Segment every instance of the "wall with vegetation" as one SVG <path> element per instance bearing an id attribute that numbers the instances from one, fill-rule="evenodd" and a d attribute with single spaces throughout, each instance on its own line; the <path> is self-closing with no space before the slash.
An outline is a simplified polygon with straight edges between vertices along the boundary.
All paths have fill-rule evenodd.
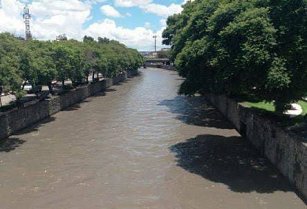
<path id="1" fill-rule="evenodd" d="M 207 94 L 206 96 L 211 103 L 225 116 L 233 123 L 238 131 L 244 136 L 263 154 L 276 166 L 283 175 L 289 179 L 289 180 L 303 195 L 307 200 L 307 141 L 299 136 L 283 129 L 278 126 L 272 121 L 259 115 L 250 108 L 248 108 L 225 96 L 219 96 L 212 94 Z"/>
<path id="2" fill-rule="evenodd" d="M 62 95 L 58 96 L 52 96 L 51 98 L 41 101 L 33 101 L 29 103 L 25 103 L 23 107 L 16 108 L 4 113 L 0 113 L 0 140 L 7 137 L 46 118 L 64 109 L 85 99 L 90 96 L 98 93 L 105 90 L 111 86 L 127 79 L 127 77 L 132 77 L 136 75 L 137 71 L 132 71 L 130 72 L 125 72 L 111 79 L 107 79 L 91 84 L 86 85 L 72 90 Z"/>

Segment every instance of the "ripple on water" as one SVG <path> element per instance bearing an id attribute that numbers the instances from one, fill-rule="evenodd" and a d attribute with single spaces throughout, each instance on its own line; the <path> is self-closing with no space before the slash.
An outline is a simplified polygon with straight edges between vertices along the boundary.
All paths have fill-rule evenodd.
<path id="1" fill-rule="evenodd" d="M 142 71 L 142 75 L 132 79 L 107 91 L 105 96 L 99 95 L 80 105 L 72 111 L 64 111 L 56 115 L 53 121 L 37 127 L 36 131 L 18 135 L 0 151 L 0 193 L 1 209 L 22 209 L 26 208 L 37 209 L 80 208 L 99 209 L 103 208 L 112 209 L 224 209 L 229 208 L 242 209 L 251 208 L 306 209 L 305 205 L 285 182 L 266 161 L 259 163 L 259 156 L 249 147 L 228 122 L 222 117 L 200 97 L 186 97 L 176 95 L 180 81 L 175 72 L 156 69 L 147 69 Z"/>

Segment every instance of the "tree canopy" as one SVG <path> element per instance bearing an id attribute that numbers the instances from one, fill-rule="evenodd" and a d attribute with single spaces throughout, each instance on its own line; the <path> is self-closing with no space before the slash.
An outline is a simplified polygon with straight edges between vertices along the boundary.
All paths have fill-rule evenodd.
<path id="1" fill-rule="evenodd" d="M 106 77 L 112 77 L 117 75 L 123 71 L 135 71 L 143 64 L 143 58 L 136 50 L 128 48 L 124 45 L 116 41 L 110 40 L 106 38 L 98 38 L 98 41 L 91 37 L 85 36 L 82 42 L 74 40 L 42 41 L 35 40 L 25 41 L 8 33 L 0 33 L 0 88 L 2 92 L 13 92 L 19 99 L 23 94 L 23 87 L 25 83 L 29 83 L 34 87 L 38 85 L 47 85 L 52 93 L 52 81 L 60 81 L 64 84 L 64 80 L 71 80 L 74 85 L 86 82 L 90 74 L 94 75 L 99 73 Z"/>
<path id="2" fill-rule="evenodd" d="M 236 0 L 195 0 L 185 4 L 183 12 L 167 18 L 167 27 L 163 33 L 164 43 L 172 46 L 171 56 L 181 76 L 186 78 L 180 89 L 180 93 L 191 95 L 198 92 L 209 92 L 230 95 L 230 96 L 251 95 L 260 100 L 273 101 L 277 111 L 283 111 L 289 103 L 300 99 L 307 94 L 307 0 L 248 0 L 244 1 Z"/>

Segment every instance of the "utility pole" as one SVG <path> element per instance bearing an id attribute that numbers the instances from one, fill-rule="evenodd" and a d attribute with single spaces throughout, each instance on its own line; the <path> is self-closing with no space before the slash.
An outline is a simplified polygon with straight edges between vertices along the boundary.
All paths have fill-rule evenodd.
<path id="1" fill-rule="evenodd" d="M 155 50 L 156 53 L 157 51 L 156 43 L 157 39 L 157 35 L 154 35 L 153 37 L 155 41 L 154 43 L 155 45 L 154 44 Z"/>
<path id="2" fill-rule="evenodd" d="M 32 38 L 32 36 L 30 28 L 30 21 L 31 17 L 28 5 L 26 4 L 24 8 L 23 19 L 24 17 L 25 29 L 25 40 L 31 40 Z"/>

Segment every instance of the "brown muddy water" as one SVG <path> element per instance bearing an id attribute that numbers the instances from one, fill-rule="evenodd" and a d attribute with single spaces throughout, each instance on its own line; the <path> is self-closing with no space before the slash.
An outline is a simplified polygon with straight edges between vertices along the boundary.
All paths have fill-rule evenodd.
<path id="1" fill-rule="evenodd" d="M 284 178 L 246 142 L 220 114 L 200 97 L 187 98 L 176 94 L 179 85 L 182 81 L 174 72 L 157 69 L 142 70 L 142 75 L 112 88 L 104 94 L 97 95 L 82 103 L 57 114 L 53 117 L 2 142 L 0 148 L 0 209 L 7 209 L 257 209 L 306 209 L 306 205 L 295 193 Z"/>

